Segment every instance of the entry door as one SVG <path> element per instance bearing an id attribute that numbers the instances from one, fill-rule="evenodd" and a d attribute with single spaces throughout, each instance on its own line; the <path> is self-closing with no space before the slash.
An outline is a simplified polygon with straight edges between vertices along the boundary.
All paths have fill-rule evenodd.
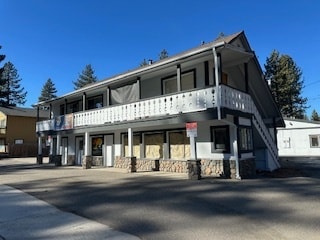
<path id="1" fill-rule="evenodd" d="M 114 135 L 105 135 L 104 138 L 104 155 L 103 153 L 104 159 L 104 166 L 111 167 L 114 165 L 113 150 L 114 139 Z"/>
<path id="2" fill-rule="evenodd" d="M 84 153 L 84 144 L 83 137 L 76 137 L 76 165 L 82 165 L 82 160 Z"/>
<path id="3" fill-rule="evenodd" d="M 67 164 L 68 152 L 68 138 L 62 138 L 62 152 L 61 150 L 62 158 L 62 164 L 66 165 Z"/>

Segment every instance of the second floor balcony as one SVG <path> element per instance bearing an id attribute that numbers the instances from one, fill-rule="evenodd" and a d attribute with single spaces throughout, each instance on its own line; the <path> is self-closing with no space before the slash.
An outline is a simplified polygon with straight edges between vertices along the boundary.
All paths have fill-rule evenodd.
<path id="1" fill-rule="evenodd" d="M 54 117 L 53 119 L 37 122 L 36 131 L 38 132 L 51 131 L 58 131 L 88 126 L 109 124 L 125 122 L 142 119 L 162 117 L 168 115 L 175 115 L 185 113 L 204 111 L 211 108 L 215 108 L 221 106 L 246 112 L 252 113 L 252 106 L 251 99 L 249 95 L 224 85 L 220 85 L 219 87 L 209 87 L 202 89 L 197 89 L 145 99 L 136 102 L 125 104 L 110 106 L 74 113 Z"/>

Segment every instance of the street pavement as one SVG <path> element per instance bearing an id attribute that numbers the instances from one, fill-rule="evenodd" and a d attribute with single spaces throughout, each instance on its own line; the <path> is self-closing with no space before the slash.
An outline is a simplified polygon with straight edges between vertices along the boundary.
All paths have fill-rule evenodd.
<path id="1" fill-rule="evenodd" d="M 320 239 L 320 177 L 315 171 L 311 176 L 300 171 L 288 171 L 287 174 L 260 175 L 253 179 L 237 180 L 206 178 L 199 180 L 188 180 L 186 175 L 154 172 L 125 173 L 121 170 L 106 168 L 84 170 L 79 167 L 57 167 L 46 162 L 42 165 L 35 164 L 36 159 L 4 159 L 0 160 L 0 200 L 0 235 L 7 239 L 135 239 L 166 239 L 182 240 L 208 239 Z M 20 228 L 28 225 L 29 232 L 26 238 Z M 50 216 L 60 215 L 59 221 L 50 220 Z M 11 212 L 13 217 L 17 211 L 20 218 L 9 217 Z M 27 196 L 18 201 L 20 194 Z M 3 218 L 3 212 L 10 214 Z M 38 217 L 46 214 L 46 218 Z M 320 165 L 319 160 L 313 160 Z M 16 195 L 16 201 L 12 200 Z M 35 210 L 39 211 L 32 215 Z"/>

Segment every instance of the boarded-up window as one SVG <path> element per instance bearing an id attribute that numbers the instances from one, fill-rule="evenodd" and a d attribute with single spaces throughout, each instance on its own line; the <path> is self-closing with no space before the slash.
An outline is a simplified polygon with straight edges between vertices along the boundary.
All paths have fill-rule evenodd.
<path id="1" fill-rule="evenodd" d="M 118 104 L 122 104 L 134 102 L 139 100 L 139 84 L 136 82 L 131 84 L 123 86 L 120 86 L 116 88 L 111 88 L 110 91 L 110 104 L 113 105 Z"/>
<path id="2" fill-rule="evenodd" d="M 145 157 L 148 158 L 157 158 L 155 159 L 163 158 L 163 149 L 164 137 L 163 133 L 155 133 L 151 134 L 146 134 L 144 135 L 145 153 Z"/>
<path id="3" fill-rule="evenodd" d="M 138 157 L 136 158 L 140 158 L 140 135 L 134 135 L 133 138 L 133 156 Z M 129 156 L 128 140 L 128 136 L 126 134 L 124 137 L 124 156 Z"/>
<path id="4" fill-rule="evenodd" d="M 192 89 L 195 87 L 195 73 L 194 71 L 190 71 L 181 74 L 181 89 L 182 91 Z M 177 77 L 175 74 L 174 76 L 166 78 L 162 80 L 163 88 L 163 94 L 165 94 L 174 93 L 178 91 L 177 88 Z"/>
<path id="5" fill-rule="evenodd" d="M 170 132 L 169 134 L 170 154 L 170 158 L 173 159 L 189 159 L 190 157 L 190 144 L 189 139 L 186 135 L 186 132 L 184 131 L 180 131 L 178 132 Z"/>

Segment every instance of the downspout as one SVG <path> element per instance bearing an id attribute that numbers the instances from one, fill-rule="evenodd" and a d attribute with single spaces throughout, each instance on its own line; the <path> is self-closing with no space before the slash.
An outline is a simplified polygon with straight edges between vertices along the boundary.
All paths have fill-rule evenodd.
<path id="1" fill-rule="evenodd" d="M 219 87 L 221 74 L 220 73 L 221 69 L 220 68 L 220 56 L 218 56 L 218 54 L 216 50 L 219 47 L 223 46 L 226 43 L 224 42 L 220 42 L 216 44 L 215 44 L 212 49 L 214 58 L 215 74 L 215 83 L 216 91 L 215 89 L 216 96 L 215 100 L 216 102 L 218 118 L 218 120 L 221 120 L 221 94 L 220 89 Z"/>

